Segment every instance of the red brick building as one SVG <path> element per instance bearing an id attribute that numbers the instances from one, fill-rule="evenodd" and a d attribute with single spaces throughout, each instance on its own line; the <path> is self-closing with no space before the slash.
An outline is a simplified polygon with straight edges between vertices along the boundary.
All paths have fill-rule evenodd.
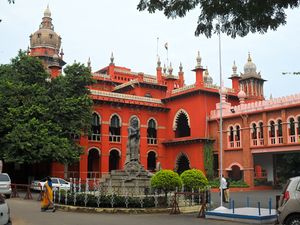
<path id="1" fill-rule="evenodd" d="M 112 170 L 122 169 L 126 157 L 127 131 L 128 125 L 133 117 L 138 118 L 141 136 L 140 145 L 140 160 L 146 169 L 153 171 L 158 167 L 165 169 L 171 169 L 181 172 L 189 168 L 197 168 L 205 171 L 204 164 L 204 143 L 214 143 L 215 160 L 218 161 L 219 147 L 219 134 L 218 129 L 220 104 L 219 87 L 214 84 L 208 72 L 201 64 L 201 58 L 198 52 L 194 71 L 196 83 L 187 86 L 184 81 L 183 65 L 179 65 L 179 72 L 175 73 L 171 65 L 167 68 L 161 65 L 160 59 L 157 60 L 156 73 L 152 75 L 137 73 L 126 67 L 115 65 L 112 53 L 109 65 L 92 73 L 96 82 L 91 88 L 91 97 L 94 102 L 93 111 L 92 132 L 91 136 L 81 136 L 78 141 L 84 148 L 84 153 L 81 157 L 80 162 L 71 166 L 52 164 L 50 173 L 55 176 L 90 178 L 98 178 Z M 243 74 L 239 77 L 235 63 L 233 67 L 232 87 L 222 89 L 224 94 L 222 107 L 224 112 L 223 140 L 224 152 L 224 170 L 233 178 L 244 178 L 247 183 L 253 186 L 253 179 L 259 171 L 267 172 L 268 180 L 272 175 L 271 171 L 274 165 L 271 163 L 274 152 L 299 151 L 298 138 L 298 127 L 293 133 L 288 126 L 293 117 L 295 124 L 300 124 L 299 109 L 299 96 L 290 97 L 277 100 L 264 101 L 263 92 L 264 79 L 256 71 L 256 67 L 249 55 Z M 54 32 L 50 11 L 48 7 L 44 13 L 44 17 L 39 30 L 30 36 L 30 55 L 41 58 L 54 79 L 59 75 L 64 64 L 63 57 L 63 52 L 60 48 L 61 38 Z M 91 68 L 90 59 L 87 65 Z"/>

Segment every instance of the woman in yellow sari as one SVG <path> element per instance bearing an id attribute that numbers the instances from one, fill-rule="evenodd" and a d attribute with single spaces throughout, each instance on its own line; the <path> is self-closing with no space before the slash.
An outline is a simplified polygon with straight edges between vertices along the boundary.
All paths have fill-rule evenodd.
<path id="1" fill-rule="evenodd" d="M 45 211 L 49 209 L 52 209 L 53 213 L 55 210 L 53 200 L 52 182 L 50 177 L 47 177 L 47 180 L 45 184 L 44 185 L 42 192 L 41 210 L 41 211 Z"/>

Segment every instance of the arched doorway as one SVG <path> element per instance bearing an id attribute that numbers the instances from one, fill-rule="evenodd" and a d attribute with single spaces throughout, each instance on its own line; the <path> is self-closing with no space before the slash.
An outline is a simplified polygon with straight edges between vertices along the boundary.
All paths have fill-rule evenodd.
<path id="1" fill-rule="evenodd" d="M 148 154 L 147 159 L 147 170 L 151 171 L 155 171 L 156 167 L 156 153 L 154 151 L 150 151 Z"/>
<path id="2" fill-rule="evenodd" d="M 119 166 L 120 160 L 120 155 L 118 150 L 114 149 L 110 151 L 109 160 L 109 172 L 113 170 L 117 170 L 121 167 Z"/>
<path id="3" fill-rule="evenodd" d="M 180 174 L 186 170 L 189 170 L 190 168 L 190 162 L 188 158 L 185 154 L 181 154 L 177 159 L 176 165 L 177 169 L 176 171 L 179 175 Z"/>
<path id="4" fill-rule="evenodd" d="M 237 181 L 243 179 L 243 172 L 240 168 L 239 166 L 235 165 L 234 164 L 231 168 L 231 172 L 230 170 L 228 173 L 229 178 L 235 181 Z"/>
<path id="5" fill-rule="evenodd" d="M 99 178 L 100 172 L 100 151 L 98 149 L 94 148 L 92 149 L 90 149 L 88 153 L 88 178 Z"/>

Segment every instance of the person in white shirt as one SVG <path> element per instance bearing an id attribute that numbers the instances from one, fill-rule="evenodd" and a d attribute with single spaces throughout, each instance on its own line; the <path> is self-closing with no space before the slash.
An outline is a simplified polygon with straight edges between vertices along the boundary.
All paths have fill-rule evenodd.
<path id="1" fill-rule="evenodd" d="M 223 202 L 227 202 L 225 198 L 225 191 L 227 188 L 227 182 L 225 178 L 224 179 L 224 175 L 223 174 L 221 179 L 220 186 L 220 191 L 222 191 L 222 198 Z"/>

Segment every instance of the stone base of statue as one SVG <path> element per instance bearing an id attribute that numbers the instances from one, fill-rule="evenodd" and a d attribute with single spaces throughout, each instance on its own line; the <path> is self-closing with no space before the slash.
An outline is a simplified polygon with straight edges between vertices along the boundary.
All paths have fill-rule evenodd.
<path id="1" fill-rule="evenodd" d="M 150 179 L 153 174 L 146 170 L 144 168 L 138 161 L 131 161 L 126 163 L 123 170 L 113 170 L 108 174 L 104 176 L 100 179 L 100 183 L 103 187 L 108 189 L 110 188 L 113 193 L 119 194 L 123 194 L 127 193 L 132 194 L 143 194 L 150 190 Z"/>
<path id="2" fill-rule="evenodd" d="M 106 186 L 110 193 L 127 194 L 137 194 L 139 195 L 145 193 L 150 187 L 150 179 L 152 175 L 150 172 L 144 169 L 139 160 L 140 158 L 140 138 L 139 123 L 137 117 L 133 117 L 130 121 L 130 124 L 128 128 L 128 139 L 126 149 L 126 158 L 124 168 L 123 170 L 114 170 L 109 174 L 101 178 L 100 183 L 104 189 Z"/>

